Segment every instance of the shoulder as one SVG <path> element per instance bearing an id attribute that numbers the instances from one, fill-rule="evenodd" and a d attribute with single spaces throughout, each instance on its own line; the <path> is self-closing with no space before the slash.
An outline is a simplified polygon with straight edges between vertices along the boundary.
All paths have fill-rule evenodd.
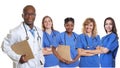
<path id="1" fill-rule="evenodd" d="M 84 37 L 86 35 L 82 33 L 82 34 L 79 35 L 79 37 Z"/>
<path id="2" fill-rule="evenodd" d="M 66 32 L 63 32 L 56 34 L 60 37 L 64 37 L 65 33 Z"/>
<path id="3" fill-rule="evenodd" d="M 14 28 L 10 30 L 10 33 L 18 33 L 22 31 L 23 29 L 23 27 L 21 23 L 20 25 L 19 25 Z"/>
<path id="4" fill-rule="evenodd" d="M 73 34 L 78 35 L 76 32 L 73 32 Z"/>
<path id="5" fill-rule="evenodd" d="M 100 37 L 101 36 L 97 35 L 93 38 L 95 39 L 99 41 L 100 41 Z"/>
<path id="6" fill-rule="evenodd" d="M 52 31 L 56 34 L 61 33 L 59 31 L 55 30 Z"/>
<path id="7" fill-rule="evenodd" d="M 114 33 L 109 34 L 114 37 L 116 37 L 116 34 Z"/>
<path id="8" fill-rule="evenodd" d="M 59 33 L 62 35 L 63 35 L 66 33 L 64 32 Z"/>
<path id="9" fill-rule="evenodd" d="M 111 33 L 108 38 L 113 39 L 117 39 L 117 35 L 115 33 Z"/>
<path id="10" fill-rule="evenodd" d="M 35 26 L 36 30 L 36 31 L 38 34 L 39 35 L 42 37 L 43 37 L 43 32 L 39 27 Z"/>
<path id="11" fill-rule="evenodd" d="M 100 35 L 96 35 L 95 39 L 96 38 L 100 38 Z"/>
<path id="12" fill-rule="evenodd" d="M 111 34 L 106 35 L 101 38 L 116 38 L 117 37 L 115 33 L 111 33 Z"/>
<path id="13" fill-rule="evenodd" d="M 44 33 L 43 32 L 39 27 L 35 26 L 38 32 Z"/>
<path id="14" fill-rule="evenodd" d="M 78 35 L 77 39 L 83 39 L 85 35 L 83 34 L 79 34 L 81 35 Z"/>
<path id="15" fill-rule="evenodd" d="M 79 35 L 77 33 L 73 32 L 73 33 L 77 38 Z"/>

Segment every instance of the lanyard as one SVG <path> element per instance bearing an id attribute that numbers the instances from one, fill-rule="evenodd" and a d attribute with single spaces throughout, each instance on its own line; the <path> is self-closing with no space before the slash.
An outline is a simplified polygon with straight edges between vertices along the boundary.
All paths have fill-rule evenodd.
<path id="1" fill-rule="evenodd" d="M 45 31 L 45 36 L 46 36 L 49 43 L 50 46 L 52 44 L 48 36 L 47 37 L 47 33 Z M 51 35 L 53 33 L 52 37 L 53 39 L 56 35 L 54 32 L 54 31 L 53 29 Z"/>
<path id="2" fill-rule="evenodd" d="M 66 46 L 66 31 L 64 34 L 64 38 L 65 44 Z M 74 42 L 76 39 L 76 37 L 73 31 L 72 33 L 74 37 Z"/>

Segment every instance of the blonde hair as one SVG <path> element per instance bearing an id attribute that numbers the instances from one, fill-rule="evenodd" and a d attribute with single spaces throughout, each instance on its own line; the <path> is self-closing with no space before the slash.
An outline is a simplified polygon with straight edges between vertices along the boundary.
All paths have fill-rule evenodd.
<path id="1" fill-rule="evenodd" d="M 95 37 L 97 34 L 97 26 L 95 20 L 92 18 L 88 18 L 84 21 L 83 26 L 82 32 L 85 34 L 86 34 L 86 31 L 85 26 L 91 23 L 93 23 L 93 28 L 92 33 L 92 37 Z"/>
<path id="2" fill-rule="evenodd" d="M 53 26 L 53 22 L 51 17 L 49 16 L 44 16 L 42 20 L 42 29 L 44 32 L 46 28 L 45 28 L 44 24 L 44 20 L 47 18 L 49 18 L 51 20 L 52 24 L 52 25 L 51 29 L 54 30 Z"/>

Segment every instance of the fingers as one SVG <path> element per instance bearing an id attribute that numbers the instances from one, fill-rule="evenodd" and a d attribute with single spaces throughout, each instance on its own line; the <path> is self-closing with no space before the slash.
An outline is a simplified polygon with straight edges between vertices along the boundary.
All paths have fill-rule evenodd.
<path id="1" fill-rule="evenodd" d="M 73 62 L 68 60 L 62 59 L 63 60 L 59 60 L 64 63 L 69 64 L 73 63 Z"/>
<path id="2" fill-rule="evenodd" d="M 19 61 L 22 65 L 24 63 L 28 61 L 25 59 L 26 55 L 22 55 Z"/>
<path id="3" fill-rule="evenodd" d="M 69 64 L 70 64 L 74 62 L 75 61 L 67 61 L 64 63 Z"/>
<path id="4" fill-rule="evenodd" d="M 60 60 L 60 61 L 65 63 L 66 61 L 63 59 Z"/>
<path id="5" fill-rule="evenodd" d="M 26 57 L 25 59 L 26 55 L 23 55 L 23 61 L 26 62 L 27 62 Z"/>
<path id="6" fill-rule="evenodd" d="M 68 61 L 63 58 L 61 58 L 60 61 L 66 63 L 64 62 Z"/>

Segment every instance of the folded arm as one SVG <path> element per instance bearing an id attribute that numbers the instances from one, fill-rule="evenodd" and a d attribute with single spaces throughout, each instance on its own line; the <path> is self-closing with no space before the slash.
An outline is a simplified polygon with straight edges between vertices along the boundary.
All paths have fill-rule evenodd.
<path id="1" fill-rule="evenodd" d="M 42 51 L 44 55 L 46 55 L 53 54 L 52 49 L 53 48 L 46 48 L 48 47 L 44 48 L 43 49 Z"/>

